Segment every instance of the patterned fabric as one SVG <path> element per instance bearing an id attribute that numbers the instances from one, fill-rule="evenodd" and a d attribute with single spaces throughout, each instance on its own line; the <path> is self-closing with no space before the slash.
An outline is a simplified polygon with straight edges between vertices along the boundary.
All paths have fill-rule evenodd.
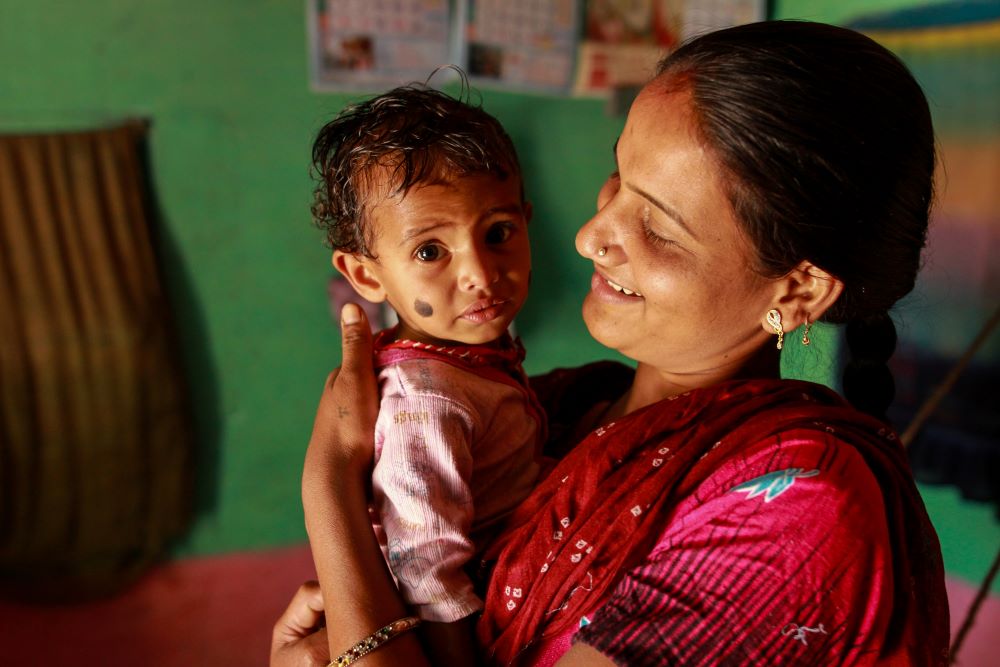
<path id="1" fill-rule="evenodd" d="M 881 649 L 882 663 L 900 656 L 917 664 L 941 664 L 947 645 L 947 606 L 938 544 L 893 433 L 850 408 L 836 394 L 814 384 L 791 381 L 747 381 L 728 383 L 662 401 L 595 430 L 570 452 L 511 518 L 489 588 L 478 632 L 495 664 L 551 664 L 569 645 L 558 641 L 574 634 L 621 664 L 763 664 L 817 659 L 821 664 L 875 663 L 873 651 Z M 843 511 L 857 523 L 841 523 Z"/>
<path id="2" fill-rule="evenodd" d="M 376 462 L 373 474 L 374 505 L 381 524 L 376 526 L 385 557 L 404 597 L 422 619 L 441 622 L 456 622 L 483 607 L 464 568 L 498 531 L 500 523 L 532 489 L 538 473 L 539 446 L 544 429 L 535 416 L 542 414 L 519 366 L 524 351 L 508 337 L 495 346 L 433 347 L 411 341 L 394 341 L 391 329 L 376 337 L 376 363 L 382 401 L 376 429 Z"/>

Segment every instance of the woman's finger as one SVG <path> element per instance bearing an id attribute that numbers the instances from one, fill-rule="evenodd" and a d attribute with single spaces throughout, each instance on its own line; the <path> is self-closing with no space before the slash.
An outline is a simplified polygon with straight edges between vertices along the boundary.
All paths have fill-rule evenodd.
<path id="1" fill-rule="evenodd" d="M 337 399 L 338 405 L 345 406 L 349 409 L 354 406 L 361 410 L 363 419 L 377 413 L 377 389 L 373 363 L 373 343 L 370 327 L 362 309 L 354 303 L 347 303 L 341 312 L 342 348 L 342 361 L 339 373 L 330 385 Z"/>
<path id="2" fill-rule="evenodd" d="M 274 626 L 272 638 L 272 650 L 277 647 L 286 646 L 311 635 L 320 627 L 323 617 L 323 599 L 319 584 L 315 581 L 307 581 L 299 587 L 288 606 Z"/>
<path id="3" fill-rule="evenodd" d="M 341 312 L 342 346 L 342 367 L 328 376 L 314 424 L 307 461 L 320 465 L 330 465 L 348 461 L 370 466 L 374 455 L 374 429 L 378 411 L 378 392 L 373 363 L 373 343 L 370 328 L 362 310 L 355 304 L 348 303 Z"/>
<path id="4" fill-rule="evenodd" d="M 343 307 L 341 314 L 342 344 L 342 361 L 340 369 L 332 375 L 328 387 L 336 405 L 338 418 L 349 422 L 342 425 L 342 433 L 349 438 L 355 436 L 371 439 L 378 410 L 378 393 L 373 361 L 373 342 L 370 327 L 362 309 L 355 304 L 349 303 Z"/>

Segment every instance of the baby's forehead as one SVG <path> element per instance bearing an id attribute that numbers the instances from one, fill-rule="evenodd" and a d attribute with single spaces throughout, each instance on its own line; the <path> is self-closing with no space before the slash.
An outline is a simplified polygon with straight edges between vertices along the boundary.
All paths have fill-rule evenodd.
<path id="1" fill-rule="evenodd" d="M 524 202 L 520 181 L 509 175 L 501 175 L 486 171 L 477 171 L 469 174 L 455 174 L 413 183 L 405 190 L 400 190 L 390 178 L 373 182 L 372 192 L 363 198 L 363 224 L 372 236 L 373 245 L 399 237 L 407 238 L 415 234 L 414 230 L 436 227 L 464 228 L 468 225 L 474 227 L 491 217 L 504 212 L 509 215 L 523 213 Z"/>
<path id="2" fill-rule="evenodd" d="M 358 190 L 363 207 L 369 211 L 383 201 L 396 198 L 403 199 L 411 192 L 431 186 L 442 186 L 453 185 L 460 188 L 460 182 L 463 178 L 478 176 L 495 179 L 498 185 L 509 183 L 511 177 L 521 179 L 518 172 L 511 173 L 509 169 L 501 173 L 489 170 L 462 171 L 450 168 L 446 165 L 441 165 L 418 178 L 407 182 L 406 173 L 400 164 L 381 164 L 367 169 L 358 177 Z"/>

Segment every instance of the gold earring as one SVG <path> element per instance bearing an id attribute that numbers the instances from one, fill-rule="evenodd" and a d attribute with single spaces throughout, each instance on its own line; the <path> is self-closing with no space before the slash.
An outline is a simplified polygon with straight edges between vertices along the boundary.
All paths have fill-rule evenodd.
<path id="1" fill-rule="evenodd" d="M 767 322 L 778 336 L 777 345 L 777 349 L 781 350 L 783 346 L 783 334 L 784 334 L 781 322 L 781 315 L 779 311 L 775 309 L 772 309 L 767 312 L 766 317 Z"/>
<path id="2" fill-rule="evenodd" d="M 802 338 L 802 343 L 804 346 L 808 346 L 811 344 L 811 340 L 809 337 L 809 332 L 812 325 L 809 320 L 807 315 L 805 321 L 805 326 Z"/>
<path id="3" fill-rule="evenodd" d="M 596 254 L 600 257 L 604 257 L 607 253 L 607 247 L 605 246 L 598 249 Z"/>

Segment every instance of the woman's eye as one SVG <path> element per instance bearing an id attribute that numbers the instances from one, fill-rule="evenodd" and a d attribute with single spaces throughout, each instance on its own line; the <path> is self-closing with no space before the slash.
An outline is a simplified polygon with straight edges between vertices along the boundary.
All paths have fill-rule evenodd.
<path id="1" fill-rule="evenodd" d="M 500 244 L 505 242 L 512 236 L 514 229 L 513 223 L 507 222 L 503 222 L 491 226 L 487 232 L 485 241 L 489 244 Z"/>
<path id="2" fill-rule="evenodd" d="M 432 244 L 427 244 L 419 247 L 414 254 L 414 256 L 418 261 L 429 262 L 434 261 L 440 258 L 442 254 L 441 248 L 439 246 Z"/>
<path id="3" fill-rule="evenodd" d="M 646 237 L 652 244 L 662 247 L 675 246 L 676 242 L 670 239 L 661 236 L 656 233 L 645 219 L 643 222 L 643 230 Z"/>

